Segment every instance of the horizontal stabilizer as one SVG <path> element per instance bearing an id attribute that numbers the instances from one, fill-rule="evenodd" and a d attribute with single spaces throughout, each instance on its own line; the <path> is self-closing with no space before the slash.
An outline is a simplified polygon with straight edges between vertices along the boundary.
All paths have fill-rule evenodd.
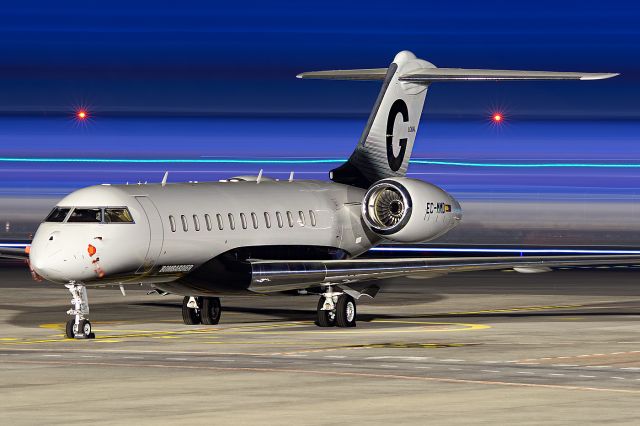
<path id="1" fill-rule="evenodd" d="M 421 68 L 398 76 L 398 80 L 407 82 L 427 84 L 437 82 L 482 81 L 516 81 L 539 80 L 596 80 L 605 79 L 617 76 L 617 73 L 556 72 L 550 71 L 493 70 L 479 69 L 445 68 Z M 299 74 L 297 78 L 308 79 L 358 80 L 384 80 L 388 68 L 339 70 L 307 72 Z"/>

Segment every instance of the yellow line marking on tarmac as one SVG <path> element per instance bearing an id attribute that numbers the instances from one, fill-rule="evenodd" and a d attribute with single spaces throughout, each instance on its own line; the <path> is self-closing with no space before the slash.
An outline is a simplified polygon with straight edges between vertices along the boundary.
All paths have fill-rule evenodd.
<path id="1" fill-rule="evenodd" d="M 347 330 L 337 329 L 314 329 L 296 330 L 296 328 L 312 325 L 312 321 L 306 321 L 259 325 L 236 326 L 225 328 L 207 328 L 183 330 L 165 330 L 161 331 L 141 330 L 118 330 L 99 328 L 102 324 L 98 323 L 94 330 L 98 334 L 94 340 L 106 343 L 114 343 L 122 340 L 119 339 L 136 338 L 176 339 L 188 336 L 198 336 L 215 338 L 238 335 L 271 335 L 275 334 L 284 335 L 296 334 L 319 335 L 354 334 L 359 335 L 409 333 L 435 333 L 484 330 L 492 327 L 484 324 L 448 322 L 415 321 L 393 320 L 375 320 L 371 323 L 394 324 L 411 327 L 375 329 L 369 330 L 360 328 Z M 64 338 L 63 334 L 55 334 L 56 338 L 44 339 L 20 339 L 0 341 L 0 345 L 18 345 L 25 344 L 69 342 L 74 340 Z M 63 324 L 42 324 L 40 328 L 62 330 Z"/>
<path id="2" fill-rule="evenodd" d="M 74 360 L 70 361 L 38 361 L 16 360 L 5 360 L 4 363 L 35 365 L 59 365 L 76 367 L 80 365 L 91 366 L 125 367 L 140 368 L 158 368 L 192 370 L 203 371 L 201 370 L 217 371 L 244 372 L 287 373 L 327 376 L 335 376 L 361 378 L 406 380 L 413 381 L 431 382 L 457 384 L 467 384 L 490 385 L 531 388 L 536 388 L 578 391 L 588 391 L 633 394 L 640 394 L 640 390 L 592 387 L 569 385 L 562 385 L 497 381 L 462 379 L 422 376 L 415 376 L 395 374 L 368 373 L 303 369 L 283 368 L 243 367 L 220 367 L 206 366 L 155 364 L 142 363 L 138 364 L 105 362 L 91 362 Z"/>

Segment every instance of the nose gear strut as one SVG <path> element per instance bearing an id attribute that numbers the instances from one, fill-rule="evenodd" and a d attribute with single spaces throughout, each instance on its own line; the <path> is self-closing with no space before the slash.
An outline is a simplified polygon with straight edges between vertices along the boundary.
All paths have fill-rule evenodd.
<path id="1" fill-rule="evenodd" d="M 75 316 L 66 323 L 66 338 L 92 339 L 96 337 L 92 330 L 92 326 L 88 319 L 84 318 L 89 315 L 89 306 L 86 288 L 83 284 L 78 284 L 74 280 L 65 286 L 73 296 L 71 302 L 72 308 L 67 311 L 67 315 Z"/>

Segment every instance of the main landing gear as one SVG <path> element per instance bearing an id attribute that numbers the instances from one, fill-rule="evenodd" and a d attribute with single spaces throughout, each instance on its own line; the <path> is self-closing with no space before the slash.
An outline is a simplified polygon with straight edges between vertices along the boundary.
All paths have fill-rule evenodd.
<path id="1" fill-rule="evenodd" d="M 321 296 L 317 308 L 317 319 L 316 324 L 321 327 L 330 327 L 334 326 L 343 327 L 356 327 L 356 303 L 353 297 L 345 293 L 334 293 L 330 288 L 329 291 Z"/>
<path id="2" fill-rule="evenodd" d="M 95 338 L 90 321 L 84 317 L 89 315 L 89 306 L 86 288 L 84 285 L 73 282 L 65 286 L 69 290 L 73 297 L 71 301 L 73 307 L 66 312 L 74 317 L 67 322 L 66 327 L 66 338 L 91 339 Z"/>
<path id="3" fill-rule="evenodd" d="M 193 297 L 185 296 L 183 300 L 182 309 L 182 315 L 184 324 L 189 325 L 196 325 L 201 324 L 210 325 L 214 325 L 218 324 L 220 319 L 222 310 L 221 306 L 220 299 L 216 297 Z"/>

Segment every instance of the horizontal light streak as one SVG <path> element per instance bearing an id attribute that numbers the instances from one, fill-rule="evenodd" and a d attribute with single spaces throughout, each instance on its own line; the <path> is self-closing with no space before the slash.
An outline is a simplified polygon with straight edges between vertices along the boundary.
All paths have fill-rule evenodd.
<path id="1" fill-rule="evenodd" d="M 368 250 L 374 252 L 416 252 L 471 253 L 501 253 L 534 254 L 608 254 L 613 255 L 618 254 L 623 255 L 640 254 L 640 250 L 608 249 L 559 249 L 555 248 L 541 249 L 507 248 L 461 248 L 453 247 L 449 248 L 431 247 L 414 247 L 409 246 L 405 247 L 375 247 Z M 0 243 L 0 248 L 24 248 L 31 245 L 27 243 Z"/>
<path id="2" fill-rule="evenodd" d="M 244 164 L 336 164 L 346 162 L 347 158 L 332 158 L 294 159 L 290 158 L 282 159 L 255 159 L 221 158 L 173 159 L 145 159 L 123 158 L 75 158 L 71 157 L 63 158 L 15 157 L 0 157 L 0 162 L 7 163 L 108 163 L 123 164 L 127 163 L 140 164 Z M 449 161 L 414 159 L 410 163 L 416 164 L 463 167 L 508 168 L 640 168 L 640 163 L 497 163 Z"/>
<path id="3" fill-rule="evenodd" d="M 430 247 L 412 247 L 374 247 L 369 251 L 378 252 L 432 252 L 455 253 L 505 253 L 528 254 L 608 254 L 612 255 L 617 254 L 640 254 L 640 250 L 608 249 L 560 249 L 556 248 L 540 249 L 510 248 L 460 248 L 454 247 L 450 248 Z"/>

